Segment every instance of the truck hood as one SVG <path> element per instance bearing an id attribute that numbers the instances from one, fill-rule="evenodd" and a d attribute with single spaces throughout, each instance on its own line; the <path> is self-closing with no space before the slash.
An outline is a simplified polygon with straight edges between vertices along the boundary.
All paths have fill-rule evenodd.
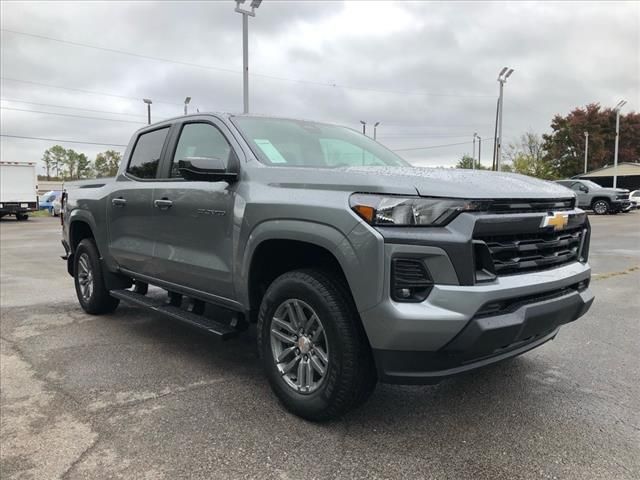
<path id="1" fill-rule="evenodd" d="M 379 193 L 477 199 L 508 198 L 533 199 L 544 198 L 571 198 L 576 195 L 570 190 L 560 185 L 526 176 L 512 173 L 445 168 L 391 167 L 366 167 L 344 167 L 332 169 L 297 167 L 265 167 L 262 173 L 269 177 L 269 184 L 291 188 L 348 190 L 365 193 Z"/>

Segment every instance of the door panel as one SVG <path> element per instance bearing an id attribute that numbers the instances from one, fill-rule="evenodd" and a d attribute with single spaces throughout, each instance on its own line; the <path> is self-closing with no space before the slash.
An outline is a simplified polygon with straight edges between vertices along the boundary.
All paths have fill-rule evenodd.
<path id="1" fill-rule="evenodd" d="M 164 152 L 170 127 L 166 126 L 140 133 L 129 158 L 125 174 L 121 173 L 115 180 L 115 187 L 108 197 L 106 206 L 109 229 L 109 246 L 111 254 L 120 267 L 145 274 L 150 270 L 155 241 L 153 227 L 153 189 L 158 184 L 157 179 L 161 159 Z"/>
<path id="2" fill-rule="evenodd" d="M 154 202 L 171 201 L 171 207 L 160 205 L 154 207 L 155 250 L 152 275 L 158 278 L 233 300 L 232 257 L 233 210 L 234 188 L 225 182 L 183 182 L 165 183 L 154 191 Z"/>
<path id="3" fill-rule="evenodd" d="M 110 194 L 107 203 L 109 222 L 110 251 L 119 266 L 140 273 L 145 273 L 154 247 L 154 237 L 149 234 L 152 230 L 153 223 L 152 216 L 153 212 L 152 203 L 154 183 L 125 180 L 117 183 L 122 185 Z"/>
<path id="4" fill-rule="evenodd" d="M 201 119 L 190 119 L 176 126 L 171 156 L 167 156 L 162 170 L 167 178 L 153 192 L 153 228 L 155 240 L 151 276 L 228 299 L 235 300 L 232 275 L 233 211 L 236 185 L 223 182 L 185 181 L 181 176 L 177 168 L 178 161 L 187 157 L 215 157 L 224 161 L 228 167 L 230 159 L 237 162 L 237 157 L 233 146 L 223 131 L 226 127 L 214 118 L 209 117 Z"/>

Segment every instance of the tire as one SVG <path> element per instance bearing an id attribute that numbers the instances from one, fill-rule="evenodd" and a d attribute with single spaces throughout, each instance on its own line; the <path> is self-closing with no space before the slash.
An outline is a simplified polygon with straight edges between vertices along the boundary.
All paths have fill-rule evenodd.
<path id="1" fill-rule="evenodd" d="M 28 220 L 29 216 L 28 214 L 23 213 L 19 213 L 17 214 L 16 215 L 16 220 L 19 221 L 24 221 Z"/>
<path id="2" fill-rule="evenodd" d="M 604 199 L 598 199 L 600 200 L 595 200 L 592 205 L 592 208 L 594 212 L 598 215 L 606 215 L 610 210 L 610 205 L 608 201 Z"/>
<path id="3" fill-rule="evenodd" d="M 117 307 L 120 300 L 110 296 L 108 291 L 105 286 L 100 258 L 97 248 L 93 240 L 88 238 L 81 241 L 75 251 L 74 256 L 74 280 L 77 297 L 80 304 L 84 311 L 90 314 L 96 315 L 114 312 Z"/>
<path id="4" fill-rule="evenodd" d="M 339 278 L 332 274 L 313 269 L 288 272 L 277 278 L 268 288 L 263 298 L 258 317 L 258 349 L 270 384 L 274 392 L 285 407 L 294 414 L 311 421 L 324 421 L 338 417 L 366 401 L 374 389 L 377 379 L 371 351 L 355 307 L 347 288 Z M 309 327 L 294 342 L 281 340 L 280 336 L 272 334 L 273 329 L 291 339 L 294 335 L 290 329 L 282 327 L 282 323 L 293 325 L 300 323 L 291 318 L 289 307 L 294 311 L 293 317 L 300 318 L 300 310 Z M 285 349 L 294 349 L 277 364 L 276 355 L 285 353 Z M 293 368 L 285 372 L 285 367 L 292 364 Z M 324 376 L 317 367 L 324 367 Z M 276 314 L 281 321 L 273 322 Z M 311 321 L 315 313 L 317 320 Z"/>
<path id="5" fill-rule="evenodd" d="M 55 217 L 56 215 L 55 216 L 55 211 L 53 207 L 50 207 L 49 210 L 49 214 L 51 217 Z"/>

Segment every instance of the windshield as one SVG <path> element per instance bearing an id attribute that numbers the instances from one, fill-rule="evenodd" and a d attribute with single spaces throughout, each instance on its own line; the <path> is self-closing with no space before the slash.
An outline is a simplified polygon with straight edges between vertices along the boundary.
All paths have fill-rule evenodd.
<path id="1" fill-rule="evenodd" d="M 603 188 L 602 186 L 598 184 L 588 180 L 581 180 L 581 183 L 591 189 L 598 189 Z"/>
<path id="2" fill-rule="evenodd" d="M 409 166 L 406 162 L 395 154 L 368 137 L 345 127 L 297 120 L 251 117 L 233 117 L 232 120 L 241 132 L 261 162 L 268 165 L 281 166 L 334 168 L 348 166 Z"/>

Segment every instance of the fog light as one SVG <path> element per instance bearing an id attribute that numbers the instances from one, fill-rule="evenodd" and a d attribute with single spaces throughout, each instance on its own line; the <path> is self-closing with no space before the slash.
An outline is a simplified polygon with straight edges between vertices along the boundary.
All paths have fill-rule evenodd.
<path id="1" fill-rule="evenodd" d="M 403 289 L 399 289 L 398 294 L 399 297 L 402 298 L 410 298 L 411 296 L 411 290 L 407 288 L 401 288 Z"/>

